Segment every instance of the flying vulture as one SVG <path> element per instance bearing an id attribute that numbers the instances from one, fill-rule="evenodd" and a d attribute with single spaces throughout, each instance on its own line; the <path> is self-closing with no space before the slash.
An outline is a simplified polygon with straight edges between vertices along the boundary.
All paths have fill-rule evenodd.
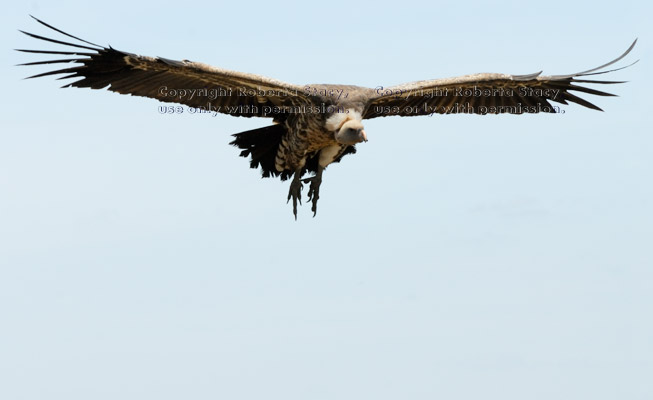
<path id="1" fill-rule="evenodd" d="M 164 102 L 179 103 L 197 110 L 236 116 L 271 118 L 271 125 L 235 134 L 231 144 L 241 149 L 240 157 L 250 157 L 250 168 L 261 168 L 263 177 L 279 177 L 282 181 L 292 177 L 287 201 L 292 200 L 295 220 L 303 183 L 309 183 L 308 198 L 315 216 L 324 168 L 332 163 L 340 161 L 344 155 L 355 153 L 355 145 L 368 140 L 362 121 L 366 119 L 389 116 L 410 116 L 459 113 L 490 114 L 554 113 L 561 110 L 550 102 L 565 104 L 574 103 L 596 110 L 600 108 L 571 92 L 602 96 L 614 95 L 587 87 L 583 84 L 613 84 L 622 82 L 589 79 L 585 77 L 616 71 L 604 69 L 623 58 L 632 50 L 637 40 L 618 58 L 599 67 L 568 75 L 541 76 L 541 72 L 524 75 L 484 73 L 444 79 L 426 80 L 389 87 L 370 88 L 346 85 L 319 84 L 295 85 L 258 75 L 228 70 L 186 60 L 178 61 L 157 57 L 146 57 L 94 44 L 64 32 L 32 16 L 39 24 L 79 42 L 62 41 L 20 31 L 33 38 L 66 46 L 63 51 L 17 49 L 22 52 L 71 56 L 64 59 L 26 63 L 21 65 L 73 63 L 77 65 L 35 75 L 28 78 L 65 74 L 58 79 L 81 78 L 64 86 L 97 89 L 107 88 L 117 93 L 148 97 Z M 313 176 L 303 178 L 308 173 Z"/>

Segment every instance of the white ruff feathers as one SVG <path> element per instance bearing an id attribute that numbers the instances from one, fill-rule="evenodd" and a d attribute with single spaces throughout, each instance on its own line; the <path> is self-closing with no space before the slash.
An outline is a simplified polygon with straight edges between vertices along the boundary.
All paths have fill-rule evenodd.
<path id="1" fill-rule="evenodd" d="M 339 131 L 343 124 L 348 121 L 353 120 L 362 121 L 362 117 L 361 114 L 353 109 L 349 109 L 344 112 L 338 112 L 329 117 L 326 121 L 325 126 L 329 131 Z"/>

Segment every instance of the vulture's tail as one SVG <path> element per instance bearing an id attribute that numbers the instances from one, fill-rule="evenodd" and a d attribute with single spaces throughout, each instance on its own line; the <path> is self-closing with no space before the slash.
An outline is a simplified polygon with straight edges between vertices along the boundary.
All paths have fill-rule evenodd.
<path id="1" fill-rule="evenodd" d="M 276 170 L 275 163 L 276 156 L 282 137 L 285 132 L 285 128 L 283 124 L 276 124 L 269 126 L 234 134 L 235 140 L 229 143 L 243 150 L 239 156 L 246 157 L 251 156 L 250 167 L 255 169 L 260 166 L 262 171 L 262 177 L 281 176 L 282 181 L 287 179 L 293 174 L 286 171 L 281 172 Z"/>

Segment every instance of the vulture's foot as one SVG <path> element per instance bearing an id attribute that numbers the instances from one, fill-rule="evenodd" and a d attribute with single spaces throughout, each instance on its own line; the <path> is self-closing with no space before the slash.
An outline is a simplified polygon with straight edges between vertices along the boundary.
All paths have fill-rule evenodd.
<path id="1" fill-rule="evenodd" d="M 322 173 L 321 169 L 316 175 L 310 178 L 303 179 L 303 182 L 308 183 L 310 182 L 310 185 L 308 193 L 308 200 L 312 202 L 312 206 L 311 210 L 313 211 L 315 217 L 317 210 L 317 204 L 319 197 L 319 190 L 322 180 Z"/>
<path id="2" fill-rule="evenodd" d="M 301 173 L 295 172 L 293 179 L 291 183 L 288 195 L 287 201 L 288 203 L 292 197 L 293 203 L 293 213 L 296 221 L 297 219 L 297 201 L 301 206 L 301 191 L 303 186 L 301 179 Z"/>

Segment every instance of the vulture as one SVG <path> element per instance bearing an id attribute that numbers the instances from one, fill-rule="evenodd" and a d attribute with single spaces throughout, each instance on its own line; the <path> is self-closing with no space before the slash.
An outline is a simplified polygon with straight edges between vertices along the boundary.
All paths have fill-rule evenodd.
<path id="1" fill-rule="evenodd" d="M 287 201 L 292 200 L 293 214 L 297 220 L 297 203 L 301 203 L 302 184 L 309 184 L 307 197 L 315 217 L 323 174 L 326 167 L 341 160 L 345 155 L 356 153 L 355 145 L 368 140 L 362 121 L 366 119 L 390 116 L 413 116 L 464 113 L 485 115 L 494 114 L 554 113 L 562 111 L 551 102 L 567 105 L 571 102 L 595 110 L 603 110 L 578 95 L 615 96 L 586 86 L 589 84 L 615 84 L 624 82 L 592 79 L 592 76 L 614 71 L 605 68 L 621 60 L 633 49 L 637 40 L 619 57 L 599 67 L 576 73 L 563 75 L 541 76 L 541 72 L 522 75 L 482 73 L 443 79 L 424 80 L 395 86 L 370 88 L 348 85 L 320 84 L 296 85 L 254 74 L 228 70 L 189 60 L 178 61 L 159 57 L 147 57 L 95 44 L 64 32 L 32 16 L 40 24 L 69 39 L 65 41 L 20 31 L 32 38 L 64 46 L 60 51 L 16 49 L 21 52 L 56 55 L 67 58 L 18 64 L 33 65 L 70 63 L 74 65 L 31 76 L 29 78 L 63 74 L 59 79 L 78 79 L 62 87 L 106 89 L 117 93 L 153 98 L 163 102 L 182 104 L 199 112 L 221 113 L 234 116 L 269 118 L 272 123 L 264 127 L 235 134 L 231 144 L 242 150 L 239 155 L 249 159 L 251 168 L 260 168 L 263 177 L 278 177 L 282 180 L 291 179 Z"/>

